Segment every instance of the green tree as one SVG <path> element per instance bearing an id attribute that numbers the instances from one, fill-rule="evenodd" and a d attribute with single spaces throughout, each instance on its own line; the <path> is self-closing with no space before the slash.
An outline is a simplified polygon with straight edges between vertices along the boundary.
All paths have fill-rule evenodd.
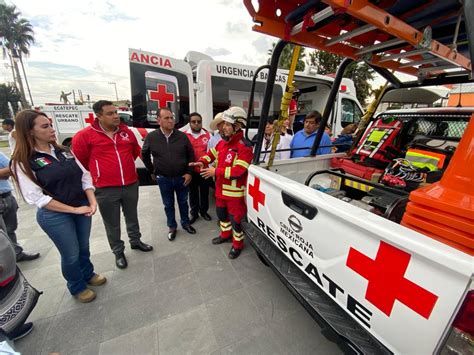
<path id="1" fill-rule="evenodd" d="M 23 56 L 29 56 L 29 47 L 35 42 L 33 29 L 28 20 L 20 17 L 20 13 L 14 5 L 7 5 L 3 3 L 0 3 L 0 36 L 2 39 L 2 45 L 9 57 L 14 73 L 14 79 L 18 85 L 19 90 L 21 97 L 22 106 L 25 108 L 29 107 L 26 97 L 18 65 L 18 64 L 18 60 L 22 66 L 25 79 L 26 81 L 26 75 L 23 64 Z"/>
<path id="2" fill-rule="evenodd" d="M 374 77 L 374 73 L 372 69 L 364 63 L 358 63 L 354 62 L 349 65 L 346 70 L 344 76 L 353 80 L 356 88 L 356 94 L 358 99 L 364 106 L 367 98 L 371 95 L 371 88 L 369 83 Z M 341 56 L 327 52 L 318 50 L 315 50 L 309 54 L 309 60 L 311 65 L 317 68 L 317 73 L 324 75 L 335 73 L 339 65 L 344 58 Z"/>
<path id="3" fill-rule="evenodd" d="M 289 69 L 291 64 L 292 57 L 295 44 L 289 44 L 284 47 L 279 60 L 278 68 L 285 69 Z M 303 71 L 305 68 L 305 63 L 303 59 L 305 55 L 305 48 L 302 47 L 299 54 L 298 62 L 296 68 L 297 71 Z M 275 47 L 276 43 L 272 43 L 272 48 L 267 51 L 270 57 L 267 62 L 267 64 L 270 64 L 272 54 Z"/>
<path id="4" fill-rule="evenodd" d="M 19 110 L 19 103 L 21 100 L 21 96 L 16 86 L 9 84 L 0 84 L 0 117 L 3 118 L 13 117 Z M 13 110 L 13 114 L 10 108 L 10 105 Z"/>

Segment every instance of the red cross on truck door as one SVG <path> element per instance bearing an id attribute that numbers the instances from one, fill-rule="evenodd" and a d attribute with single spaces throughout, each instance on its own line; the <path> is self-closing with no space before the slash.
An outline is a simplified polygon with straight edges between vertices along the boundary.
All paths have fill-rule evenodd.
<path id="1" fill-rule="evenodd" d="M 397 300 L 428 320 L 439 296 L 432 293 L 415 283 L 409 280 L 404 276 L 410 262 L 411 255 L 381 240 L 375 261 L 354 248 L 350 248 L 347 259 L 346 265 L 368 281 L 365 298 L 376 307 L 388 316 L 390 316 L 395 302 Z"/>
<path id="2" fill-rule="evenodd" d="M 157 88 L 156 91 L 150 90 L 149 93 L 150 100 L 159 102 L 158 103 L 158 108 L 165 107 L 167 107 L 167 103 L 171 101 L 171 103 L 175 101 L 175 96 L 172 92 L 168 92 L 165 84 L 157 84 Z"/>
<path id="3" fill-rule="evenodd" d="M 249 182 L 248 193 L 253 199 L 253 207 L 258 213 L 259 209 L 259 205 L 260 203 L 263 207 L 265 204 L 265 195 L 264 193 L 260 191 L 260 179 L 256 176 L 254 180 L 254 185 L 250 185 L 250 183 Z"/>

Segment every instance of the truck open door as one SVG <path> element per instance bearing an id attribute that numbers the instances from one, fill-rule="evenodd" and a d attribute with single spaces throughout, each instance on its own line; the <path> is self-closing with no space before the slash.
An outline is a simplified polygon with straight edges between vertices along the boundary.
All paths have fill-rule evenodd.
<path id="1" fill-rule="evenodd" d="M 183 126 L 188 122 L 189 114 L 195 108 L 193 81 L 191 66 L 185 61 L 161 55 L 134 49 L 129 49 L 129 54 L 131 89 L 134 127 L 154 128 L 158 127 L 156 120 L 159 108 L 167 107 L 174 113 L 177 129 Z"/>

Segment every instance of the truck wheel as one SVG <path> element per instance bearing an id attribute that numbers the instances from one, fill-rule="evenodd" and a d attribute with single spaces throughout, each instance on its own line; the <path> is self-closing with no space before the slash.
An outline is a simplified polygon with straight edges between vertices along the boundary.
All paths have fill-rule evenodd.
<path id="1" fill-rule="evenodd" d="M 257 253 L 257 255 L 260 260 L 265 266 L 269 267 L 269 265 L 265 259 L 259 251 L 255 252 Z"/>

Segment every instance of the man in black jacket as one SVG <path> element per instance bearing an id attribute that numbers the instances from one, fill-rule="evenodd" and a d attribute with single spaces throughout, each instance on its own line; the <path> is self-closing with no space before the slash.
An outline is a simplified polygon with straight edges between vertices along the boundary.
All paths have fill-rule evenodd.
<path id="1" fill-rule="evenodd" d="M 177 226 L 175 215 L 175 208 L 174 195 L 176 192 L 181 219 L 181 225 L 189 234 L 195 234 L 196 230 L 190 225 L 188 201 L 189 185 L 191 180 L 192 168 L 188 166 L 190 162 L 194 161 L 194 154 L 192 146 L 185 133 L 178 130 L 174 129 L 175 121 L 172 112 L 167 108 L 162 108 L 159 110 L 158 121 L 160 128 L 147 135 L 142 148 L 142 158 L 150 174 L 155 177 L 160 190 L 167 219 L 167 224 L 169 228 L 168 238 L 171 242 L 175 239 Z M 151 157 L 153 157 L 153 164 Z"/>

